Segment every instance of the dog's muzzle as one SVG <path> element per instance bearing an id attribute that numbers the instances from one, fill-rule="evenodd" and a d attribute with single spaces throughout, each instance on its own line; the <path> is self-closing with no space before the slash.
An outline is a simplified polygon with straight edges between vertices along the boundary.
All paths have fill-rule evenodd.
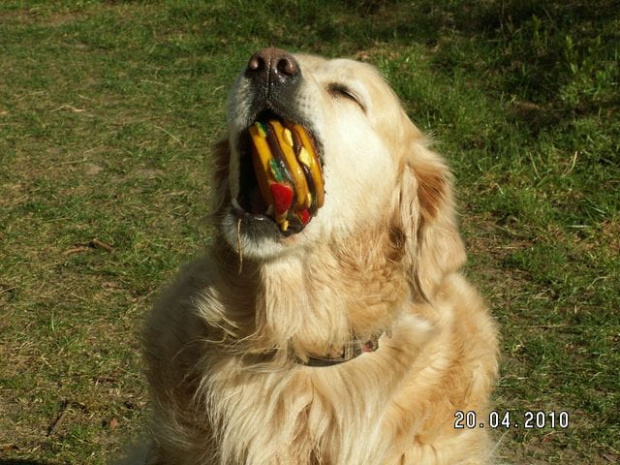
<path id="1" fill-rule="evenodd" d="M 293 56 L 280 49 L 268 48 L 256 52 L 249 60 L 244 76 L 250 86 L 250 118 L 248 126 L 240 135 L 240 169 L 238 205 L 245 220 L 270 220 L 278 226 L 280 233 L 286 236 L 301 231 L 317 213 L 324 201 L 324 187 L 321 156 L 311 129 L 296 108 L 302 78 L 300 66 Z"/>

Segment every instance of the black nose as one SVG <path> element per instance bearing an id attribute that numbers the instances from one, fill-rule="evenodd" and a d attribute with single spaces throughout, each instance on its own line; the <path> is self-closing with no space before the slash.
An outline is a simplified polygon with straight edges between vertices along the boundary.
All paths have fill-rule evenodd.
<path id="1" fill-rule="evenodd" d="M 245 73 L 256 85 L 265 89 L 270 93 L 279 91 L 291 86 L 299 80 L 300 72 L 299 65 L 292 55 L 283 50 L 275 48 L 265 48 L 253 54 L 248 63 Z"/>

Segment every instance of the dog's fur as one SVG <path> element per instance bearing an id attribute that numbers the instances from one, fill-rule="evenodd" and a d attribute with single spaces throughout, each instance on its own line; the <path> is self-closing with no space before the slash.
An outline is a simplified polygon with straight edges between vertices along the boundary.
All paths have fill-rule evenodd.
<path id="1" fill-rule="evenodd" d="M 151 314 L 144 336 L 149 381 L 153 398 L 152 445 L 147 463 L 161 465 L 293 465 L 490 464 L 492 450 L 485 429 L 455 429 L 455 411 L 473 411 L 484 421 L 496 372 L 496 329 L 480 297 L 459 272 L 466 258 L 455 220 L 451 177 L 442 159 L 428 148 L 425 138 L 407 117 L 395 95 L 372 66 L 349 60 L 330 60 L 304 55 L 293 55 L 301 70 L 301 85 L 287 101 L 268 102 L 275 111 L 310 128 L 324 161 L 325 204 L 302 232 L 285 238 L 276 233 L 258 234 L 250 223 L 237 220 L 235 200 L 239 192 L 240 136 L 256 116 L 256 90 L 245 73 L 240 76 L 231 92 L 228 137 L 215 148 L 215 216 L 219 229 L 207 255 L 186 266 Z M 378 350 L 332 367 L 308 366 L 302 362 L 334 351 L 353 339 L 366 339 L 381 333 Z"/>

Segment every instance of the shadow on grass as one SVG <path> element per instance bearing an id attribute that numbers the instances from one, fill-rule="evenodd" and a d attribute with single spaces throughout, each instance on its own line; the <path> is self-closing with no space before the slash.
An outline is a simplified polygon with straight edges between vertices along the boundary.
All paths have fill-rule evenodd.
<path id="1" fill-rule="evenodd" d="M 52 465 L 51 463 L 47 462 L 40 461 L 26 460 L 4 459 L 0 459 L 0 465 Z"/>

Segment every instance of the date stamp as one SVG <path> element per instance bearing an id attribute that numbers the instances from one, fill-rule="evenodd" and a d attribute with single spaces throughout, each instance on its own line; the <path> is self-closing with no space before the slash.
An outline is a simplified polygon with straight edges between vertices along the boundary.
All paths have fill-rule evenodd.
<path id="1" fill-rule="evenodd" d="M 551 411 L 547 412 L 543 411 L 527 411 L 518 414 L 511 412 L 503 412 L 491 411 L 488 415 L 483 418 L 474 411 L 456 411 L 454 415 L 455 420 L 454 425 L 454 429 L 472 429 L 479 428 L 502 429 L 543 429 L 547 428 L 556 429 L 568 429 L 570 421 L 568 412 L 564 411 Z"/>

